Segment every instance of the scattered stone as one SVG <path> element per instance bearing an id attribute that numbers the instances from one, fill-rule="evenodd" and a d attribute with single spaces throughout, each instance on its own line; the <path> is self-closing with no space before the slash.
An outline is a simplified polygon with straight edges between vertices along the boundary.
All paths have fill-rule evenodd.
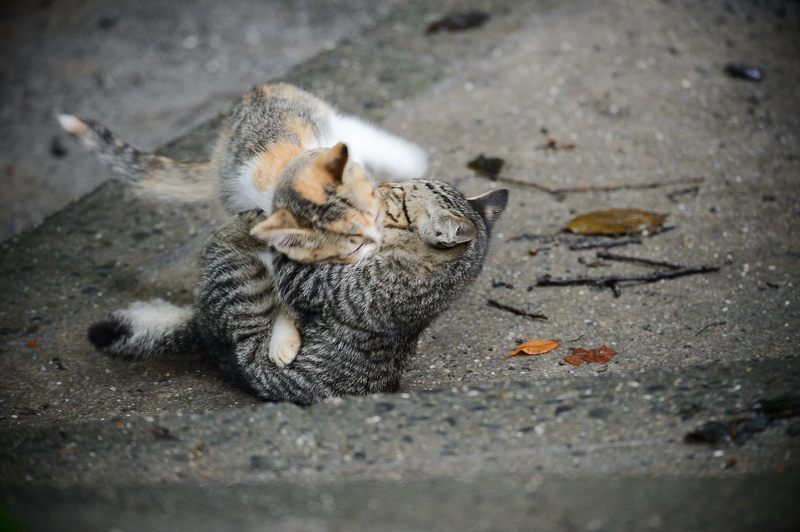
<path id="1" fill-rule="evenodd" d="M 599 407 L 592 409 L 588 412 L 588 416 L 595 419 L 605 419 L 611 414 L 611 410 L 607 408 L 603 407 Z"/>
<path id="2" fill-rule="evenodd" d="M 754 402 L 753 409 L 758 412 L 761 412 L 771 420 L 781 418 L 800 416 L 800 395 L 792 394 L 786 394 L 770 399 L 759 399 Z"/>
<path id="3" fill-rule="evenodd" d="M 250 469 L 266 469 L 269 465 L 267 460 L 265 457 L 258 455 L 252 455 L 250 458 Z"/>
<path id="4" fill-rule="evenodd" d="M 569 405 L 560 405 L 556 407 L 554 414 L 555 415 L 557 416 L 570 411 L 573 410 L 573 407 Z"/>
<path id="5" fill-rule="evenodd" d="M 514 287 L 513 285 L 508 283 L 497 277 L 492 278 L 492 288 L 504 288 L 513 289 Z"/>
<path id="6" fill-rule="evenodd" d="M 158 440 L 178 440 L 178 438 L 171 434 L 169 430 L 165 427 L 156 425 L 150 429 L 151 434 Z"/>
<path id="7" fill-rule="evenodd" d="M 756 434 L 765 431 L 770 425 L 772 420 L 763 414 L 755 417 L 733 419 L 729 421 L 709 421 L 684 436 L 684 443 L 693 444 L 710 444 L 715 445 L 723 443 L 733 443 L 741 445 Z"/>
<path id="8" fill-rule="evenodd" d="M 724 70 L 727 75 L 734 78 L 757 82 L 763 81 L 765 76 L 764 69 L 760 67 L 744 65 L 743 64 L 730 63 L 726 65 Z"/>
<path id="9" fill-rule="evenodd" d="M 430 24 L 426 29 L 426 33 L 431 34 L 437 33 L 443 31 L 454 32 L 477 28 L 483 26 L 490 18 L 489 13 L 482 11 L 476 10 L 466 12 L 452 13 L 441 18 Z"/>
<path id="10" fill-rule="evenodd" d="M 97 27 L 102 30 L 108 30 L 114 27 L 117 23 L 117 19 L 111 16 L 102 16 L 97 19 Z"/>
<path id="11" fill-rule="evenodd" d="M 58 158 L 62 158 L 66 156 L 68 152 L 67 148 L 63 145 L 59 136 L 56 136 L 52 138 L 50 145 L 50 154 L 54 157 Z"/>

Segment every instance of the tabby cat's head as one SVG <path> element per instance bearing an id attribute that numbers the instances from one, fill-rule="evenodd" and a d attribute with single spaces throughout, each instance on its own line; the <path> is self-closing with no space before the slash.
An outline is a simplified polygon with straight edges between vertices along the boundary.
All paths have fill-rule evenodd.
<path id="1" fill-rule="evenodd" d="M 380 247 L 383 225 L 383 205 L 364 169 L 353 162 L 348 162 L 348 151 L 346 145 L 340 143 L 331 148 L 310 151 L 294 159 L 284 172 L 284 176 L 273 197 L 273 214 L 252 229 L 251 235 L 266 242 L 296 262 L 323 262 L 352 263 L 371 255 Z"/>
<path id="2" fill-rule="evenodd" d="M 421 179 L 397 183 L 386 183 L 377 189 L 385 204 L 385 224 L 386 228 L 410 229 L 421 237 L 428 245 L 441 249 L 452 248 L 475 239 L 480 236 L 487 237 L 494 223 L 506 208 L 508 197 L 508 189 L 497 189 L 472 198 L 467 198 L 455 188 L 445 182 Z"/>

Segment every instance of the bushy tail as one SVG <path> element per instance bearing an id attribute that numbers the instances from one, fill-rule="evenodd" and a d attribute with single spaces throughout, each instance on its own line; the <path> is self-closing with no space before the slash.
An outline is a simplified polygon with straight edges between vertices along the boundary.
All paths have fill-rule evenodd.
<path id="1" fill-rule="evenodd" d="M 382 130 L 371 124 L 355 117 L 334 113 L 330 119 L 330 130 L 326 136 L 324 145 L 332 145 L 338 142 L 345 142 L 349 148 L 352 159 L 375 170 L 385 172 L 398 179 L 413 179 L 423 177 L 427 170 L 428 163 L 425 151 L 415 144 L 397 136 Z"/>
<path id="2" fill-rule="evenodd" d="M 102 125 L 90 120 L 83 121 L 72 115 L 60 114 L 57 118 L 61 126 L 69 133 L 77 137 L 86 148 L 93 152 L 117 174 L 135 186 L 143 194 L 160 198 L 187 201 L 201 201 L 215 197 L 216 186 L 209 161 L 181 162 L 165 157 L 143 152 L 126 143 L 115 138 L 114 134 Z"/>
<path id="3" fill-rule="evenodd" d="M 197 353 L 203 351 L 203 342 L 195 327 L 192 310 L 187 307 L 180 307 L 156 298 L 148 302 L 135 302 L 125 309 L 116 311 L 90 326 L 87 332 L 88 339 L 96 348 L 110 355 L 139 359 L 151 359 L 171 355 Z"/>

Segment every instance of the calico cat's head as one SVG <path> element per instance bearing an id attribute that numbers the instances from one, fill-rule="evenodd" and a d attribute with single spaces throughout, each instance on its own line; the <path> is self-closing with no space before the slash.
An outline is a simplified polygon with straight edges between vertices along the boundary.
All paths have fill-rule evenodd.
<path id="1" fill-rule="evenodd" d="M 383 225 L 383 205 L 364 169 L 355 163 L 348 163 L 348 151 L 346 145 L 340 143 L 332 148 L 313 150 L 295 158 L 284 172 L 282 182 L 277 186 L 273 199 L 273 213 L 265 220 L 253 227 L 251 235 L 266 242 L 296 262 L 325 262 L 352 263 L 371 255 L 380 247 Z"/>

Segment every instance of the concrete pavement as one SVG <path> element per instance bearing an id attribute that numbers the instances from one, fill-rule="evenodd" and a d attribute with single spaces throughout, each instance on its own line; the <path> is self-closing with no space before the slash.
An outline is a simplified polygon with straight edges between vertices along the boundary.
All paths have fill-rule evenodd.
<path id="1" fill-rule="evenodd" d="M 107 359 L 89 348 L 82 336 L 88 322 L 132 300 L 158 296 L 188 302 L 194 276 L 194 254 L 221 215 L 209 206 L 185 207 L 144 201 L 111 183 L 52 217 L 44 226 L 2 245 L 2 255 L 0 461 L 3 491 L 12 511 L 38 529 L 70 524 L 85 529 L 133 528 L 145 523 L 155 528 L 347 530 L 482 529 L 793 529 L 799 518 L 788 495 L 798 486 L 798 417 L 767 419 L 759 406 L 765 399 L 798 398 L 798 175 L 800 171 L 797 87 L 800 14 L 792 3 L 613 2 L 490 2 L 479 6 L 493 15 L 483 29 L 424 37 L 424 26 L 450 7 L 405 2 L 358 36 L 295 67 L 285 77 L 428 147 L 434 175 L 472 194 L 497 185 L 465 168 L 480 153 L 507 160 L 501 176 L 547 187 L 621 185 L 702 176 L 700 185 L 553 195 L 529 185 L 513 186 L 511 203 L 495 232 L 491 259 L 475 287 L 425 334 L 399 395 L 338 399 L 308 408 L 260 404 L 221 381 L 216 371 L 191 360 L 145 364 Z M 534 288 L 537 277 L 644 272 L 644 267 L 596 259 L 595 251 L 571 251 L 555 234 L 575 214 L 606 207 L 635 207 L 670 213 L 671 230 L 615 253 L 691 265 L 719 264 L 721 272 L 623 288 L 620 296 L 587 287 Z M 739 427 L 750 418 L 751 437 L 742 443 L 687 444 L 684 436 L 711 420 Z M 164 149 L 175 157 L 193 157 L 205 151 L 217 122 L 212 120 Z M 559 337 L 565 345 L 547 356 L 502 360 L 518 339 Z M 567 347 L 591 347 L 606 343 L 619 353 L 609 365 L 566 366 Z M 722 72 L 727 62 L 750 62 L 766 68 L 767 77 L 761 84 L 732 79 Z M 535 321 L 487 306 L 488 300 L 547 315 L 547 321 Z M 546 149 L 549 137 L 574 149 Z M 33 512 L 48 500 L 49 511 Z"/>

